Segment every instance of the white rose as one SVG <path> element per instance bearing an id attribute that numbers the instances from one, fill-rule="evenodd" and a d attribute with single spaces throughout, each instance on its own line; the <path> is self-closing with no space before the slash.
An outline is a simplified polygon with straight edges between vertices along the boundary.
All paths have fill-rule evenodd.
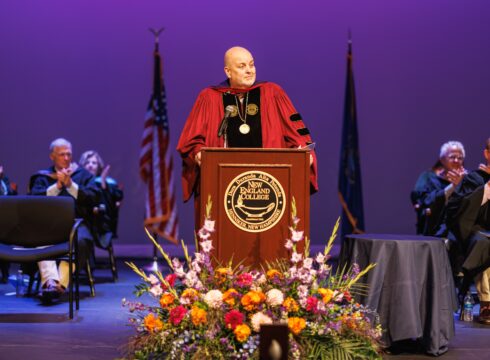
<path id="1" fill-rule="evenodd" d="M 282 304 L 284 300 L 284 296 L 282 292 L 280 290 L 276 289 L 271 289 L 266 293 L 267 299 L 266 301 L 268 305 L 273 306 L 278 306 Z"/>

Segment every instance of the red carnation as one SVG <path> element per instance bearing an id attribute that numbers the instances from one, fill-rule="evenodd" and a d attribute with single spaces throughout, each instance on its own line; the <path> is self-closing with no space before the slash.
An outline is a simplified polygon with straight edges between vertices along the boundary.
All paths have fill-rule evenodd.
<path id="1" fill-rule="evenodd" d="M 187 311 L 182 305 L 180 305 L 170 310 L 169 315 L 169 319 L 171 323 L 175 326 L 179 325 L 182 320 L 184 317 Z"/>
<path id="2" fill-rule="evenodd" d="M 315 297 L 311 296 L 307 298 L 306 306 L 306 310 L 311 312 L 316 313 L 318 308 L 317 309 L 318 299 Z"/>
<path id="3" fill-rule="evenodd" d="M 352 298 L 352 297 L 349 291 L 347 290 L 345 291 L 344 292 L 344 298 L 347 302 L 351 302 Z"/>
<path id="4" fill-rule="evenodd" d="M 227 328 L 234 330 L 237 326 L 242 324 L 244 320 L 244 314 L 243 314 L 237 310 L 232 310 L 227 313 L 226 313 L 224 318 Z"/>
<path id="5" fill-rule="evenodd" d="M 177 276 L 173 273 L 166 276 L 165 279 L 169 284 L 172 288 L 173 287 L 177 278 Z M 167 290 L 167 286 L 165 286 L 162 282 L 161 287 L 163 290 Z"/>

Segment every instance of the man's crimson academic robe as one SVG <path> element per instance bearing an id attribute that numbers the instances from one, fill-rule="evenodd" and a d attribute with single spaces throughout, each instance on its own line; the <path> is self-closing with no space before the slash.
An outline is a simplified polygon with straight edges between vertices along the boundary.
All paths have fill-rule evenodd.
<path id="1" fill-rule="evenodd" d="M 199 167 L 195 161 L 195 157 L 202 147 L 224 147 L 224 138 L 217 136 L 219 126 L 224 116 L 224 110 L 222 94 L 226 92 L 237 93 L 242 91 L 222 86 L 205 88 L 199 95 L 186 122 L 180 137 L 177 148 L 183 159 L 183 169 L 182 178 L 184 201 L 189 200 L 198 185 Z M 282 88 L 276 84 L 269 82 L 261 82 L 246 90 L 247 91 L 260 87 L 260 102 L 259 106 L 261 119 L 262 143 L 263 148 L 294 148 L 303 147 L 311 143 L 311 138 L 299 114 Z M 312 193 L 318 191 L 317 174 L 317 164 L 315 152 L 311 151 L 313 158 L 313 163 L 310 167 L 310 188 Z M 306 129 L 302 131 L 305 135 L 298 133 L 298 129 Z"/>

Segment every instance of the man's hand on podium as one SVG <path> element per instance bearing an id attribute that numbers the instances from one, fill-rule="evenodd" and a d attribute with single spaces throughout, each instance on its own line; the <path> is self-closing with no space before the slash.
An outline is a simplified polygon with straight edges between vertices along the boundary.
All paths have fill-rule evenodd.
<path id="1" fill-rule="evenodd" d="M 312 165 L 314 160 L 312 155 L 310 152 L 309 156 L 310 162 L 309 161 L 310 166 Z M 299 148 L 297 149 L 308 148 L 309 150 L 313 150 L 314 146 L 311 147 L 311 148 L 307 146 L 303 147 L 301 145 L 297 147 Z"/>
<path id="2" fill-rule="evenodd" d="M 195 161 L 198 165 L 199 167 L 201 164 L 201 152 L 199 151 L 195 156 Z"/>

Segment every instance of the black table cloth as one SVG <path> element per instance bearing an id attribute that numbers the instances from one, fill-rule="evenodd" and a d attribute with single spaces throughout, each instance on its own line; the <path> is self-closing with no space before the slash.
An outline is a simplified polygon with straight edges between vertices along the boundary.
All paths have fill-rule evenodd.
<path id="1" fill-rule="evenodd" d="M 379 312 L 381 324 L 384 330 L 383 342 L 387 347 L 396 341 L 410 339 L 420 339 L 426 351 L 433 355 L 440 355 L 447 351 L 449 342 L 454 335 L 454 321 L 453 314 L 457 306 L 456 294 L 447 252 L 443 239 L 431 237 L 409 235 L 364 234 L 360 235 L 348 235 L 342 244 L 340 265 L 358 263 L 362 269 L 371 263 L 377 263 L 376 267 L 366 274 L 362 280 L 369 288 L 367 295 L 357 295 L 357 301 Z"/>

